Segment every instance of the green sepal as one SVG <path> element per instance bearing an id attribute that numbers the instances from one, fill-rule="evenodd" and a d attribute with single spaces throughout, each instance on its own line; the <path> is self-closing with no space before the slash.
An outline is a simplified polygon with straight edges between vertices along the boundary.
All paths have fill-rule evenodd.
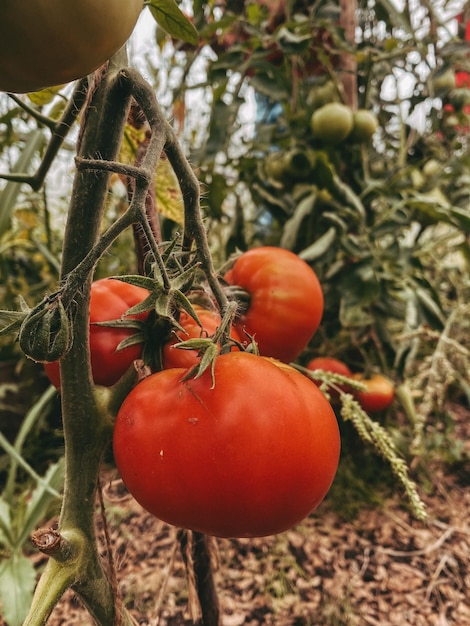
<path id="1" fill-rule="evenodd" d="M 52 362 L 61 358 L 70 349 L 72 338 L 70 323 L 61 300 L 57 297 L 53 299 L 47 298 L 31 311 L 26 317 L 21 325 L 19 333 L 19 344 L 26 356 L 37 362 Z"/>

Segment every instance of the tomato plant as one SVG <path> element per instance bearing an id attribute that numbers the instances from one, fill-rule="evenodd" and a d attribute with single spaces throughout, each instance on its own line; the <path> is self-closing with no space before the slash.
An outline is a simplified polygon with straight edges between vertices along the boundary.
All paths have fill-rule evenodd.
<path id="1" fill-rule="evenodd" d="M 248 306 L 234 323 L 241 337 L 246 333 L 255 337 L 261 355 L 274 357 L 286 362 L 295 360 L 306 346 L 319 326 L 323 313 L 324 301 L 321 286 L 315 273 L 309 265 L 288 249 L 264 246 L 243 253 L 224 277 L 229 284 L 238 286 L 248 292 L 249 298 Z"/>
<path id="2" fill-rule="evenodd" d="M 394 398 L 394 387 L 391 381 L 381 374 L 373 374 L 370 378 L 366 378 L 361 374 L 356 373 L 352 377 L 366 385 L 366 391 L 354 391 L 354 395 L 361 406 L 366 412 L 379 412 L 387 408 L 392 402 Z"/>
<path id="3" fill-rule="evenodd" d="M 113 440 L 115 460 L 126 486 L 139 503 L 158 518 L 175 525 L 218 536 L 261 536 L 281 532 L 299 522 L 318 506 L 328 491 L 337 470 L 340 447 L 339 430 L 333 410 L 323 395 L 311 381 L 290 366 L 245 352 L 232 352 L 217 357 L 214 370 L 215 386 L 208 370 L 200 378 L 183 380 L 187 370 L 179 368 L 164 370 L 152 375 L 137 385 L 126 398 L 117 416 Z"/>
<path id="4" fill-rule="evenodd" d="M 104 278 L 94 282 L 91 289 L 90 304 L 90 343 L 91 361 L 94 383 L 100 385 L 111 386 L 123 375 L 134 360 L 140 358 L 143 346 L 139 343 L 117 350 L 119 344 L 134 333 L 135 329 L 95 325 L 96 322 L 106 322 L 119 319 L 133 306 L 143 301 L 148 295 L 147 290 L 122 281 L 109 278 Z M 45 364 L 46 374 L 53 385 L 60 389 L 60 380 L 59 361 Z M 148 314 L 138 314 L 137 318 L 142 319 Z"/>
<path id="5" fill-rule="evenodd" d="M 101 0 L 97 3 L 89 0 L 77 0 L 71 3 L 60 0 L 1 0 L 0 5 L 0 91 L 26 92 L 66 83 L 91 73 L 112 56 L 128 39 L 136 23 L 143 6 L 143 0 Z"/>
<path id="6" fill-rule="evenodd" d="M 171 338 L 164 345 L 162 351 L 162 364 L 164 369 L 175 368 L 188 368 L 197 364 L 198 360 L 197 350 L 187 350 L 174 347 L 176 343 L 192 339 L 212 337 L 221 325 L 221 318 L 219 313 L 214 310 L 205 309 L 197 305 L 193 307 L 203 328 L 187 313 L 182 310 L 178 321 L 183 330 L 176 330 Z M 235 341 L 242 342 L 236 330 L 232 327 L 231 336 Z"/>

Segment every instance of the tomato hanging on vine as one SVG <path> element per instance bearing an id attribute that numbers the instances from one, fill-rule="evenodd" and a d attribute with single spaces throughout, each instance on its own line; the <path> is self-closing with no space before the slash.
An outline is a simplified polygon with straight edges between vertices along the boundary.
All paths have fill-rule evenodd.
<path id="1" fill-rule="evenodd" d="M 286 362 L 294 361 L 306 346 L 318 328 L 323 314 L 324 300 L 321 285 L 313 269 L 304 261 L 291 251 L 269 246 L 252 249 L 242 254 L 235 262 L 232 268 L 225 274 L 224 279 L 229 285 L 241 287 L 248 294 L 248 301 L 235 321 L 235 325 L 241 337 L 247 333 L 256 340 L 261 355 L 274 357 Z"/>
<path id="2" fill-rule="evenodd" d="M 318 506 L 328 491 L 336 473 L 340 449 L 339 431 L 335 415 L 329 403 L 312 381 L 289 365 L 245 352 L 231 352 L 215 358 L 214 383 L 209 369 L 200 378 L 184 380 L 189 370 L 178 368 L 160 371 L 140 382 L 126 398 L 117 416 L 113 442 L 116 464 L 129 491 L 145 509 L 166 522 L 212 535 L 237 537 L 260 536 L 282 532 L 299 522 Z"/>

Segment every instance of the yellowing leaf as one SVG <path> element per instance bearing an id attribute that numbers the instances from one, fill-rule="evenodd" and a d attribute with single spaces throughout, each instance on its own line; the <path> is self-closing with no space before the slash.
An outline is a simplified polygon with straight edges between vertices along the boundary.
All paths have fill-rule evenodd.
<path id="1" fill-rule="evenodd" d="M 49 104 L 54 98 L 57 94 L 65 85 L 59 85 L 33 92 L 27 94 L 30 101 L 34 104 L 38 106 L 43 106 Z"/>
<path id="2" fill-rule="evenodd" d="M 119 161 L 125 164 L 130 164 L 134 165 L 138 148 L 141 143 L 145 141 L 146 127 L 136 128 L 130 124 L 126 124 L 123 139 L 120 150 L 119 157 Z"/>
<path id="3" fill-rule="evenodd" d="M 158 213 L 166 217 L 183 226 L 184 224 L 184 205 L 182 195 L 177 178 L 167 158 L 162 156 L 158 164 L 155 176 L 155 187 L 156 205 Z"/>
<path id="4" fill-rule="evenodd" d="M 155 191 L 156 209 L 158 213 L 180 225 L 184 225 L 184 204 L 178 180 L 166 156 L 162 154 L 156 169 L 154 182 L 155 184 Z M 134 165 L 139 145 L 146 141 L 146 127 L 136 128 L 129 124 L 125 128 L 124 136 L 119 155 L 119 159 L 122 163 Z"/>

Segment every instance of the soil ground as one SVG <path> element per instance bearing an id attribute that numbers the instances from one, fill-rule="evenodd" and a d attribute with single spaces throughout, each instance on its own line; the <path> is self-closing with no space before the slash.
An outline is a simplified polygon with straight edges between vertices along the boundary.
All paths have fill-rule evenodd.
<path id="1" fill-rule="evenodd" d="M 214 540 L 215 576 L 223 626 L 251 625 L 312 626 L 470 626 L 470 467 L 468 459 L 451 471 L 439 462 L 429 468 L 426 493 L 421 492 L 429 517 L 425 523 L 417 521 L 407 509 L 405 500 L 399 487 L 378 505 L 361 505 L 352 519 L 347 519 L 327 498 L 317 511 L 297 527 L 280 535 L 256 539 Z M 190 610 L 190 586 L 174 528 L 150 516 L 129 496 L 117 475 L 109 472 L 102 478 L 106 516 L 122 599 L 139 625 L 146 626 L 188 626 L 194 623 Z M 67 593 L 54 611 L 49 626 L 90 626 L 95 623 L 72 594 Z M 470 459 L 470 412 L 456 407 L 461 438 L 466 448 L 465 458 Z M 42 556 L 35 556 L 38 566 L 45 562 Z"/>

